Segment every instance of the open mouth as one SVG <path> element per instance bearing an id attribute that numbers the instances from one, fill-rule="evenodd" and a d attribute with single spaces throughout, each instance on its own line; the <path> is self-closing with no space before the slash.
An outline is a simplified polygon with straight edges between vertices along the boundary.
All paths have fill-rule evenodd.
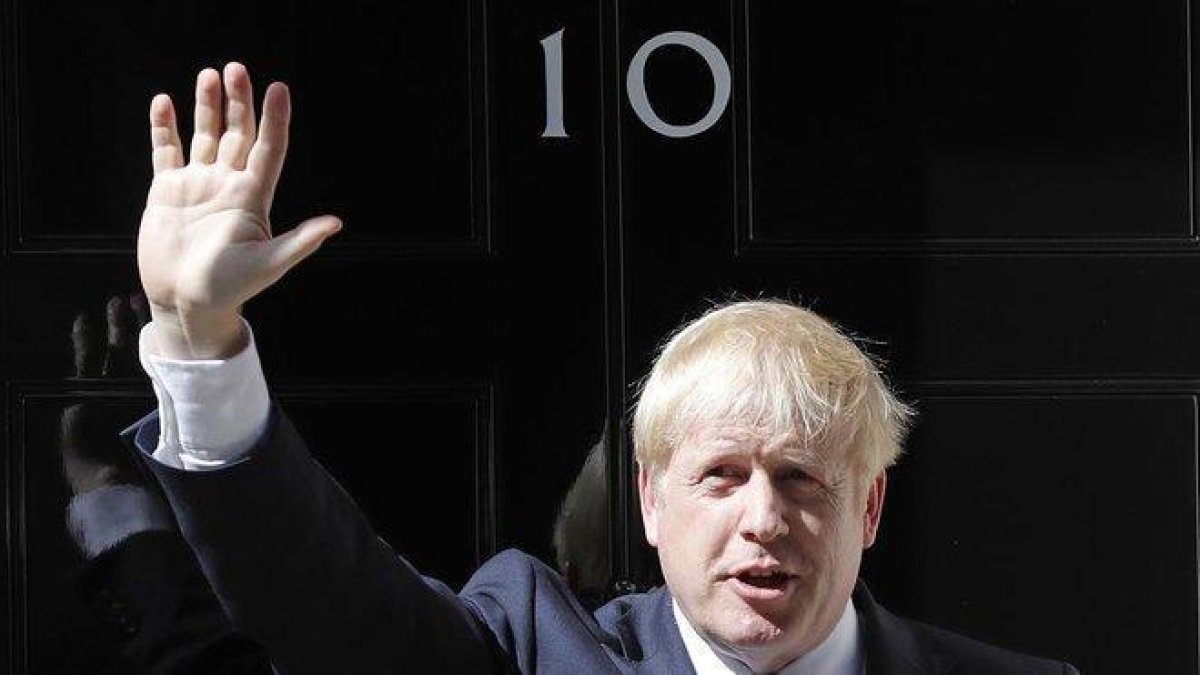
<path id="1" fill-rule="evenodd" d="M 753 573 L 745 573 L 737 575 L 737 579 L 741 582 L 749 586 L 760 589 L 779 590 L 785 586 L 790 576 L 781 572 L 767 574 Z"/>

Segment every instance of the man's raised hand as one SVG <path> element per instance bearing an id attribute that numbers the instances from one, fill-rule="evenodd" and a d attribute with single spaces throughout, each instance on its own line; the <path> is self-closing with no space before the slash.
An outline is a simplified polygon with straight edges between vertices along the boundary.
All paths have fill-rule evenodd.
<path id="1" fill-rule="evenodd" d="M 171 97 L 159 93 L 150 104 L 153 177 L 138 236 L 138 260 L 141 279 L 156 326 L 160 356 L 185 359 L 225 358 L 242 349 L 244 339 L 239 318 L 241 305 L 270 285 L 342 227 L 339 219 L 328 215 L 309 219 L 283 235 L 273 236 L 268 215 L 287 149 L 290 108 L 289 90 L 283 83 L 271 83 L 264 96 L 261 126 L 256 129 L 252 88 L 247 70 L 239 63 L 228 63 L 222 75 L 209 68 L 197 75 L 195 129 L 186 165 Z"/>

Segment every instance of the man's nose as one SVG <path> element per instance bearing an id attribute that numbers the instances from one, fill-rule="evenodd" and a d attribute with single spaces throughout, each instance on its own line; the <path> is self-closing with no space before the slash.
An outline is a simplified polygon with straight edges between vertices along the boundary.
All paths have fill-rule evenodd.
<path id="1" fill-rule="evenodd" d="M 788 534 L 790 529 L 785 516 L 784 505 L 782 497 L 768 476 L 754 475 L 742 488 L 743 506 L 740 530 L 742 536 L 760 543 L 765 543 Z"/>

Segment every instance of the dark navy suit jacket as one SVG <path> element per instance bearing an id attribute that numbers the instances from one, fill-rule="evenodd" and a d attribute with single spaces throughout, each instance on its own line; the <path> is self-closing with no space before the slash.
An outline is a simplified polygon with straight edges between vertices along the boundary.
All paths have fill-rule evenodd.
<path id="1" fill-rule="evenodd" d="M 274 406 L 267 435 L 245 459 L 215 472 L 189 472 L 173 469 L 149 458 L 158 438 L 158 417 L 150 415 L 124 432 L 160 482 L 185 536 L 234 628 L 262 643 L 279 673 L 572 673 L 694 673 L 664 589 L 619 597 L 592 614 L 578 602 L 560 575 L 534 558 L 515 550 L 504 551 L 483 565 L 458 594 L 437 580 L 422 576 L 375 534 L 353 501 L 312 458 L 287 417 Z M 853 594 L 866 644 L 867 670 L 871 675 L 934 673 L 1075 673 L 1070 665 L 1009 652 L 945 631 L 895 617 L 876 604 L 861 583 Z M 170 633 L 170 626 L 143 625 L 142 630 Z"/>

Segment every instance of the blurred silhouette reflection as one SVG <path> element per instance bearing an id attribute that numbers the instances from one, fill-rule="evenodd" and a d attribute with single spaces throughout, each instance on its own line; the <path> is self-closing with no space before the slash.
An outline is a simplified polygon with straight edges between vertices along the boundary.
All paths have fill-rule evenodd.
<path id="1" fill-rule="evenodd" d="M 132 672 L 256 674 L 273 672 L 261 646 L 234 631 L 193 554 L 178 531 L 160 492 L 118 437 L 121 425 L 99 405 L 85 402 L 65 407 L 60 420 L 59 445 L 63 474 L 72 494 L 67 513 L 68 530 L 87 562 L 78 582 L 83 600 L 109 627 Z M 103 326 L 85 311 L 76 316 L 71 331 L 75 379 L 110 380 L 135 376 L 138 330 L 150 319 L 144 296 L 112 296 L 105 305 Z"/>
<path id="2" fill-rule="evenodd" d="M 86 560 L 79 587 L 85 603 L 112 629 L 118 648 L 134 672 L 161 674 L 192 673 L 242 675 L 274 672 L 262 646 L 235 631 L 188 545 L 176 527 L 163 495 L 136 457 L 118 438 L 121 425 L 99 406 L 85 402 L 71 405 L 62 411 L 59 442 L 63 473 L 73 495 L 66 514 L 69 532 Z M 591 448 L 555 519 L 553 542 L 558 568 L 584 604 L 593 610 L 614 596 L 609 585 L 607 454 L 608 440 L 606 434 Z M 76 315 L 71 332 L 75 378 L 83 380 L 112 380 L 136 376 L 138 331 L 150 319 L 144 296 L 112 296 L 105 305 L 103 330 L 87 312 Z"/>
<path id="3" fill-rule="evenodd" d="M 554 525 L 552 542 L 558 568 L 584 606 L 593 610 L 606 603 L 613 596 L 608 582 L 610 573 L 607 469 L 608 436 L 606 432 L 590 450 L 580 471 L 573 482 L 559 510 Z"/>

